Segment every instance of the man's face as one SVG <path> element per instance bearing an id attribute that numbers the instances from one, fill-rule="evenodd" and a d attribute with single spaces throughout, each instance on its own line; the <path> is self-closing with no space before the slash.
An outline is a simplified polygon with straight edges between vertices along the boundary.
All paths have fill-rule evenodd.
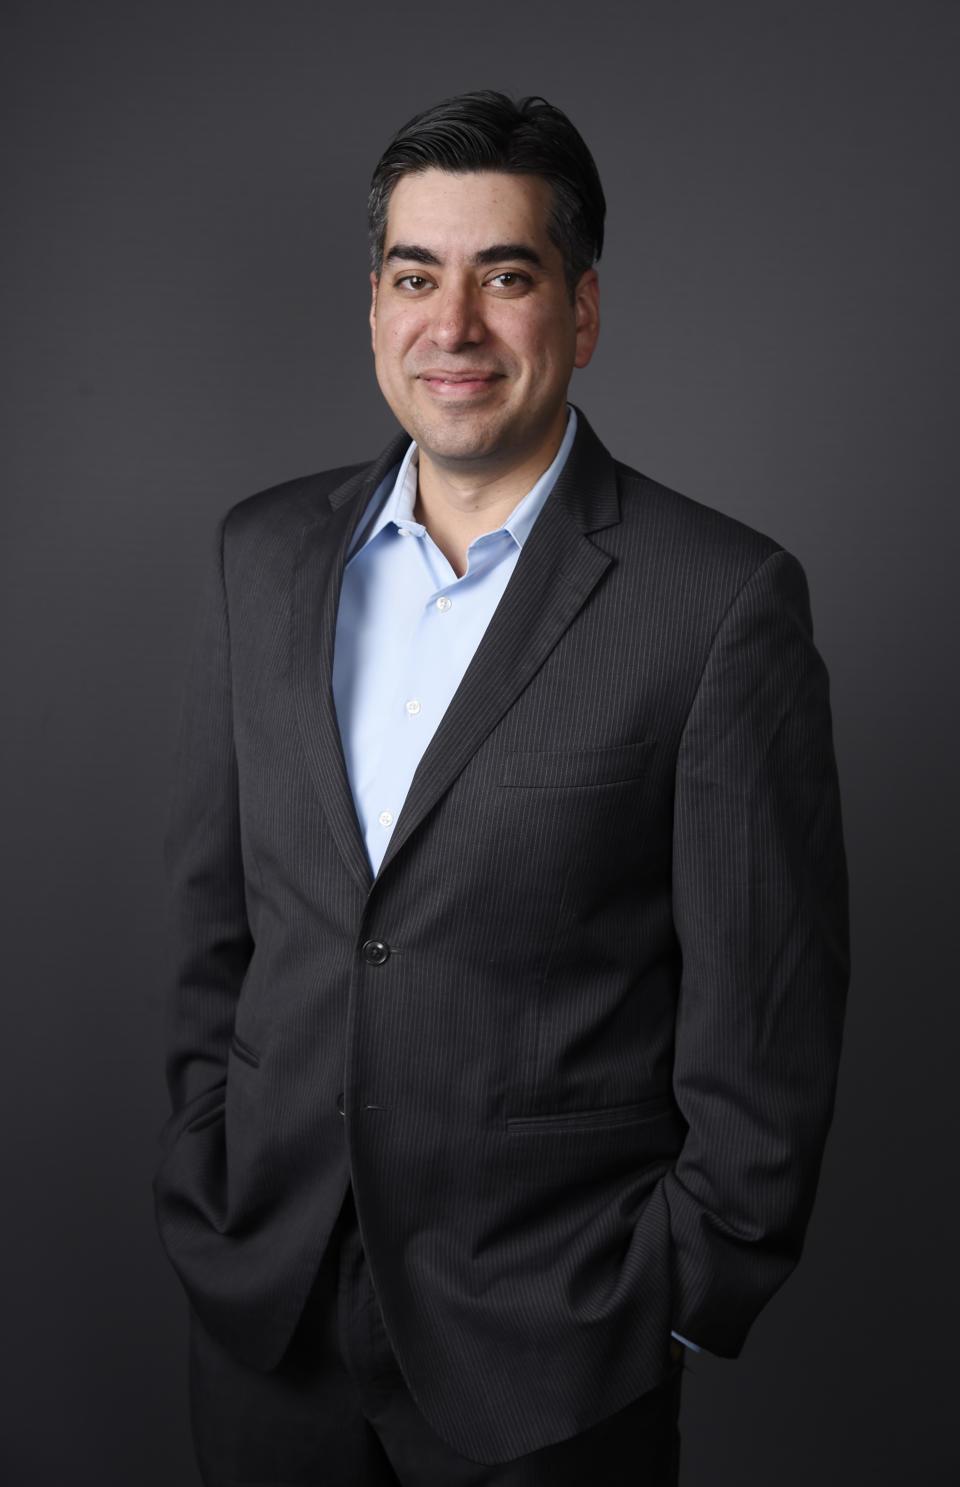
<path id="1" fill-rule="evenodd" d="M 551 188 L 540 177 L 492 172 L 457 174 L 433 169 L 403 176 L 392 189 L 381 276 L 374 283 L 370 319 L 378 382 L 397 419 L 421 447 L 421 456 L 450 471 L 503 473 L 543 455 L 548 464 L 564 428 L 566 391 L 573 368 L 588 364 L 598 333 L 598 278 L 592 269 L 581 277 L 571 304 L 561 255 L 547 233 Z"/>

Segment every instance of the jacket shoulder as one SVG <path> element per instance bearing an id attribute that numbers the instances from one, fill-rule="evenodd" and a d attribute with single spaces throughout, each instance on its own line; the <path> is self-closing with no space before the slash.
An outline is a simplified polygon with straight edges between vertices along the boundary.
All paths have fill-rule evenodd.
<path id="1" fill-rule="evenodd" d="M 772 537 L 712 507 L 685 495 L 620 462 L 615 460 L 622 519 L 628 528 L 640 528 L 645 542 L 656 541 L 658 545 L 675 550 L 678 558 L 684 555 L 691 562 L 709 561 L 752 571 L 773 555 L 783 551 L 782 545 Z"/>
<path id="2" fill-rule="evenodd" d="M 618 526 L 598 535 L 610 541 L 623 581 L 634 596 L 686 634 L 697 635 L 709 646 L 736 601 L 755 581 L 763 592 L 772 583 L 780 602 L 805 605 L 806 581 L 800 564 L 773 538 L 726 514 L 678 492 L 623 464 L 616 465 L 620 518 Z"/>
<path id="3" fill-rule="evenodd" d="M 294 527 L 298 530 L 305 524 L 329 511 L 328 497 L 336 490 L 369 468 L 369 462 L 361 462 L 294 478 L 248 496 L 229 508 L 222 519 L 225 535 L 232 539 L 265 537 Z"/>

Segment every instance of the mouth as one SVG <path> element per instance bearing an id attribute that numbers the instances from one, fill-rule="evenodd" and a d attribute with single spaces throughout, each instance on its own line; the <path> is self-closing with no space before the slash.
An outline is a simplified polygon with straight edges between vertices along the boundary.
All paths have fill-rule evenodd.
<path id="1" fill-rule="evenodd" d="M 493 384 L 501 378 L 501 373 L 478 369 L 461 369 L 456 371 L 431 370 L 418 374 L 418 380 L 424 383 L 428 390 L 435 395 L 445 398 L 463 398 L 482 394 L 490 389 Z"/>

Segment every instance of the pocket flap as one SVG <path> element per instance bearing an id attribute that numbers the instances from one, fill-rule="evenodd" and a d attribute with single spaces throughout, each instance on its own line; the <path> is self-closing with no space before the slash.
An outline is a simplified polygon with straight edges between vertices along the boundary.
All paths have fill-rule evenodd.
<path id="1" fill-rule="evenodd" d="M 511 787 L 570 787 L 609 784 L 634 779 L 642 773 L 644 760 L 651 746 L 649 739 L 606 748 L 573 751 L 563 750 L 511 753 L 504 758 L 500 785 Z"/>

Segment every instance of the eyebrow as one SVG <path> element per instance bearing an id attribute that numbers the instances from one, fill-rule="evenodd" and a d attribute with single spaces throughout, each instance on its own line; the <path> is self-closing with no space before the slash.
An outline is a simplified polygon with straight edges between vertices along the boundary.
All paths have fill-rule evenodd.
<path id="1" fill-rule="evenodd" d="M 486 266 L 507 261 L 520 261 L 542 268 L 543 264 L 541 257 L 531 246 L 521 243 L 504 243 L 492 245 L 479 251 L 473 256 L 472 263 L 476 266 Z M 442 260 L 431 249 L 415 244 L 396 243 L 385 256 L 385 262 L 414 262 L 437 267 L 442 266 Z"/>

